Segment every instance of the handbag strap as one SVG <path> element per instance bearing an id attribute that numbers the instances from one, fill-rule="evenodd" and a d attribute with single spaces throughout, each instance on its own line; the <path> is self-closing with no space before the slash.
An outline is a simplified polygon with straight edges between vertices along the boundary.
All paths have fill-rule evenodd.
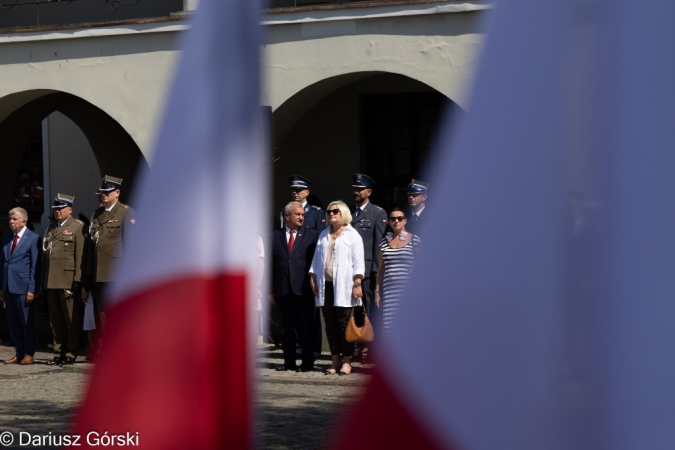
<path id="1" fill-rule="evenodd" d="M 365 305 L 365 301 L 362 300 L 363 305 L 361 306 L 363 310 L 364 316 L 368 316 L 367 309 Z M 354 311 L 355 307 L 352 307 L 351 310 L 351 314 L 350 312 L 351 317 L 354 317 Z"/>

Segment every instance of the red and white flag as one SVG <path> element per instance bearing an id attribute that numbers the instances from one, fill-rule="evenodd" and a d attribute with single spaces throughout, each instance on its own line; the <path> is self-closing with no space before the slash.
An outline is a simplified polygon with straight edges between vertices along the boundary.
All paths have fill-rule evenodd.
<path id="1" fill-rule="evenodd" d="M 264 162 L 267 134 L 259 101 L 259 3 L 236 0 L 202 0 L 184 40 L 184 49 L 150 166 L 134 202 L 138 213 L 134 231 L 124 249 L 124 261 L 118 271 L 118 281 L 108 296 L 107 313 L 108 322 L 99 362 L 95 366 L 83 406 L 77 412 L 75 432 L 84 436 L 91 432 L 112 435 L 137 432 L 141 448 L 171 449 L 246 448 L 252 447 L 252 375 L 256 333 L 252 309 L 256 279 L 257 237 L 266 219 L 268 179 Z"/>
<path id="2" fill-rule="evenodd" d="M 600 449 L 605 450 L 663 449 L 675 447 L 675 359 L 673 355 L 675 304 L 675 104 L 674 2 L 658 0 L 643 6 L 627 0 L 502 0 L 490 14 L 488 32 L 468 113 L 452 138 L 443 130 L 440 157 L 433 166 L 429 199 L 430 228 L 424 239 L 408 289 L 386 341 L 380 342 L 378 366 L 361 402 L 350 414 L 333 448 L 448 448 L 458 450 Z"/>

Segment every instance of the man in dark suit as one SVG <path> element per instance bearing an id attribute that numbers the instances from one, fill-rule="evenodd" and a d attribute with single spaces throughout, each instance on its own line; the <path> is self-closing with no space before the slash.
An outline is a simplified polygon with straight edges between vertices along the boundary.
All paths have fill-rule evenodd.
<path id="1" fill-rule="evenodd" d="M 365 272 L 362 285 L 367 310 L 369 313 L 373 311 L 370 307 L 373 296 L 372 290 L 380 261 L 380 250 L 379 246 L 384 234 L 387 223 L 387 215 L 386 210 L 369 202 L 375 182 L 371 177 L 363 174 L 354 174 L 352 187 L 355 205 L 350 208 L 352 215 L 352 221 L 351 226 L 357 230 L 363 239 L 365 266 Z"/>
<path id="2" fill-rule="evenodd" d="M 290 370 L 307 372 L 313 370 L 314 360 L 314 349 L 312 333 L 316 310 L 314 297 L 310 285 L 308 270 L 312 261 L 319 233 L 304 226 L 305 210 L 300 202 L 290 202 L 284 210 L 286 224 L 284 229 L 276 230 L 272 233 L 270 262 L 272 277 L 272 294 L 269 299 L 277 305 L 283 330 L 282 345 L 284 356 L 284 364 L 278 367 L 278 371 Z M 302 363 L 299 369 L 296 364 L 296 329 L 302 350 Z"/>
<path id="3" fill-rule="evenodd" d="M 413 179 L 407 187 L 407 197 L 410 210 L 406 217 L 407 217 L 406 231 L 421 237 L 423 237 L 427 228 L 427 213 L 425 212 L 427 197 L 428 195 L 429 183 L 419 180 Z"/>
<path id="4" fill-rule="evenodd" d="M 29 230 L 26 226 L 28 215 L 25 209 L 16 207 L 9 211 L 10 220 L 9 225 L 12 232 L 3 238 L 0 254 L 0 266 L 2 270 L 0 298 L 5 304 L 7 319 L 15 352 L 15 356 L 4 362 L 7 364 L 17 364 L 26 365 L 33 364 L 33 358 L 36 342 L 36 328 L 34 298 L 36 283 L 36 269 L 38 262 L 38 235 Z"/>

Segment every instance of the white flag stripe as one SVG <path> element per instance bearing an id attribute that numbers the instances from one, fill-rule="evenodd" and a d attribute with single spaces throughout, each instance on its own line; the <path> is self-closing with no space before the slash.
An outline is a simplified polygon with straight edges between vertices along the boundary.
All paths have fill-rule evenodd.
<path id="1" fill-rule="evenodd" d="M 203 2 L 195 15 L 192 30 L 188 33 L 181 61 L 149 173 L 137 191 L 134 202 L 138 212 L 135 230 L 128 245 L 119 277 L 123 282 L 117 284 L 113 297 L 117 299 L 137 289 L 172 279 L 194 275 L 210 276 L 226 270 L 247 271 L 256 264 L 256 237 L 264 225 L 267 206 L 267 168 L 264 164 L 266 135 L 259 99 L 259 27 L 257 23 L 258 5 L 235 6 L 235 0 Z M 173 237 L 170 241 L 154 239 L 159 228 L 171 228 Z"/>

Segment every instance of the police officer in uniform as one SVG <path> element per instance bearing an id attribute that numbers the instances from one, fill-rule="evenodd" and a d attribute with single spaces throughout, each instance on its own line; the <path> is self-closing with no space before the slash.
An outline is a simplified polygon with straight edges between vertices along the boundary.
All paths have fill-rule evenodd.
<path id="1" fill-rule="evenodd" d="M 291 197 L 292 201 L 296 201 L 302 204 L 305 214 L 305 218 L 304 225 L 308 228 L 316 230 L 320 233 L 326 226 L 326 220 L 325 211 L 321 208 L 317 206 L 311 205 L 306 201 L 310 193 L 309 187 L 313 184 L 306 178 L 298 175 L 294 175 L 289 178 Z M 283 209 L 280 214 L 280 228 L 285 229 L 286 223 Z"/>
<path id="2" fill-rule="evenodd" d="M 135 223 L 135 213 L 133 209 L 126 205 L 119 202 L 120 190 L 123 179 L 106 175 L 103 179 L 101 186 L 98 191 L 102 204 L 93 214 L 90 229 L 90 238 L 93 244 L 93 277 L 94 281 L 93 292 L 94 305 L 97 330 L 101 330 L 101 326 L 105 325 L 105 316 L 102 310 L 102 297 L 105 292 L 106 285 L 114 280 L 112 271 L 113 265 L 118 263 L 123 255 L 123 245 L 131 228 Z"/>
<path id="3" fill-rule="evenodd" d="M 372 178 L 364 174 L 353 174 L 352 190 L 355 203 L 350 209 L 352 214 L 352 221 L 351 226 L 357 230 L 362 237 L 364 248 L 365 270 L 362 286 L 367 311 L 372 317 L 374 310 L 371 306 L 376 277 L 380 261 L 380 243 L 383 238 L 387 222 L 387 214 L 385 210 L 369 201 L 375 182 Z"/>
<path id="4" fill-rule="evenodd" d="M 428 182 L 413 179 L 407 187 L 407 197 L 410 210 L 406 216 L 407 218 L 406 230 L 418 236 L 423 237 L 426 231 L 428 225 L 426 220 L 428 212 L 425 211 L 429 186 Z"/>
<path id="5" fill-rule="evenodd" d="M 83 285 L 84 277 L 84 255 L 85 239 L 82 222 L 72 217 L 73 196 L 58 193 L 55 198 L 52 208 L 55 221 L 48 227 L 43 240 L 44 264 L 44 284 L 46 290 L 50 322 L 54 343 L 54 359 L 46 364 L 50 365 L 73 364 L 77 358 L 80 329 L 80 300 L 86 298 L 86 292 Z"/>

